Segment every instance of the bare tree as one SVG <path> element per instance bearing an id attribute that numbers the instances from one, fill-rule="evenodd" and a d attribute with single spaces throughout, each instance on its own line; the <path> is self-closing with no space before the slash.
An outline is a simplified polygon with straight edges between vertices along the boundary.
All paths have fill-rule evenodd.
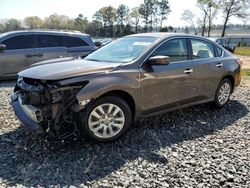
<path id="1" fill-rule="evenodd" d="M 250 1 L 248 0 L 224 0 L 222 1 L 221 2 L 221 6 L 224 16 L 224 22 L 221 36 L 224 37 L 225 35 L 226 30 L 228 25 L 228 22 L 232 16 L 233 17 L 246 18 L 248 15 L 247 10 L 249 9 Z"/>
<path id="2" fill-rule="evenodd" d="M 132 20 L 133 18 L 132 23 L 133 24 L 135 25 L 135 33 L 138 33 L 138 26 L 140 19 L 139 9 L 140 8 L 136 7 L 132 9 L 130 13 L 130 16 Z"/>
<path id="3" fill-rule="evenodd" d="M 198 0 L 197 3 L 198 3 L 198 7 L 202 10 L 203 14 L 203 17 L 201 21 L 201 26 L 202 30 L 201 32 L 202 36 L 204 36 L 207 29 L 208 33 L 208 37 L 209 37 L 211 32 L 213 19 L 214 19 L 219 7 L 218 4 L 219 3 L 218 0 Z M 208 26 L 207 24 L 208 22 Z"/>
<path id="4" fill-rule="evenodd" d="M 219 2 L 216 0 L 210 0 L 207 2 L 208 10 L 207 16 L 208 20 L 208 37 L 210 37 L 211 32 L 212 28 L 212 24 L 214 19 L 215 18 L 219 8 Z"/>
<path id="5" fill-rule="evenodd" d="M 194 30 L 195 35 L 197 35 L 197 32 L 196 27 L 194 21 L 195 15 L 191 12 L 193 11 L 188 10 L 184 10 L 184 13 L 183 11 L 181 19 L 189 23 Z"/>
<path id="6" fill-rule="evenodd" d="M 200 17 L 198 21 L 198 22 L 201 28 L 201 36 L 205 36 L 205 32 L 207 28 L 206 26 L 207 18 L 207 14 L 208 16 L 207 12 L 208 12 L 207 8 L 204 3 L 206 0 L 197 0 L 198 6 L 201 10 L 202 12 L 201 16 L 202 15 L 201 19 Z"/>

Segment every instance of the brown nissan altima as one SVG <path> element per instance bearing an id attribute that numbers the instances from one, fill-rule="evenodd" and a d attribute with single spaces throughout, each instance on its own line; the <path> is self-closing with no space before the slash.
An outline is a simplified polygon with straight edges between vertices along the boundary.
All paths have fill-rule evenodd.
<path id="1" fill-rule="evenodd" d="M 52 64 L 42 65 L 30 68 L 19 73 L 19 77 L 12 98 L 12 104 L 16 115 L 25 126 L 39 133 L 62 140 L 72 138 L 76 139 L 82 137 L 96 141 L 105 142 L 116 140 L 127 131 L 133 121 L 146 117 L 185 107 L 202 103 L 212 102 L 214 106 L 221 108 L 228 102 L 230 95 L 241 80 L 240 72 L 241 64 L 237 58 L 217 44 L 207 39 L 201 37 L 172 33 L 147 33 L 127 36 L 114 41 L 90 54 L 86 58 Z"/>

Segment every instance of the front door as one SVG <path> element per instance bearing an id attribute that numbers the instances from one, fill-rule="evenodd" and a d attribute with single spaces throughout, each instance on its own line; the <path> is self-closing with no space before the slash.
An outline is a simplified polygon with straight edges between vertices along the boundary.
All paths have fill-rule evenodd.
<path id="1" fill-rule="evenodd" d="M 166 65 L 147 65 L 147 63 L 144 64 L 141 69 L 141 104 L 143 113 L 145 114 L 163 110 L 192 102 L 197 100 L 197 90 L 196 83 L 197 81 L 195 77 L 193 77 L 193 72 L 195 69 L 195 64 L 189 60 L 188 50 L 187 39 L 182 38 L 172 39 L 164 43 L 159 47 L 156 50 L 150 57 L 161 55 L 168 56 L 170 57 L 170 64 Z"/>

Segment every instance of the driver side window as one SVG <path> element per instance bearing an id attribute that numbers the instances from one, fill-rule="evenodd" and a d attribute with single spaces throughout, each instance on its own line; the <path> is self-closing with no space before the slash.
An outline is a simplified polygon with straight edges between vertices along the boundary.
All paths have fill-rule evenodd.
<path id="1" fill-rule="evenodd" d="M 169 56 L 170 60 L 170 62 L 176 62 L 181 61 L 188 60 L 188 55 L 187 40 L 185 39 L 173 39 L 164 43 L 156 49 L 156 51 L 150 56 L 160 56 L 158 55 L 165 56 Z"/>

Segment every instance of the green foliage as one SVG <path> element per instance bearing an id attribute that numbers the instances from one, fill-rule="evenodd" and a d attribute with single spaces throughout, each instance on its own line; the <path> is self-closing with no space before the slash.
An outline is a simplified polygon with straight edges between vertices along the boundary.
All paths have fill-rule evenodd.
<path id="1" fill-rule="evenodd" d="M 160 28 L 162 28 L 163 21 L 166 19 L 167 19 L 167 15 L 171 12 L 170 7 L 168 0 L 160 0 L 162 1 L 158 2 L 159 9 L 159 13 L 158 13 L 160 17 L 161 21 L 160 24 Z"/>
<path id="2" fill-rule="evenodd" d="M 160 32 L 173 32 L 174 31 L 173 27 L 169 26 L 167 27 L 162 27 L 160 30 Z"/>
<path id="3" fill-rule="evenodd" d="M 13 18 L 9 20 L 5 23 L 4 28 L 5 26 L 5 31 L 10 31 L 19 30 L 23 27 L 21 27 L 21 22 L 16 19 L 13 19 Z"/>
<path id="4" fill-rule="evenodd" d="M 242 69 L 242 76 L 250 76 L 250 69 Z"/>
<path id="5" fill-rule="evenodd" d="M 139 10 L 139 12 L 144 20 L 145 25 L 145 29 L 146 33 L 148 30 L 148 25 L 150 21 L 149 21 L 151 16 L 152 18 L 154 13 L 155 7 L 157 0 L 144 0 L 144 3 L 140 5 Z M 151 23 L 152 25 L 152 21 L 151 19 Z"/>
<path id="6" fill-rule="evenodd" d="M 245 55 L 250 56 L 250 47 L 245 46 L 243 47 L 237 47 L 235 51 L 236 54 L 239 55 Z"/>
<path id="7" fill-rule="evenodd" d="M 115 36 L 113 34 L 113 26 L 116 20 L 116 10 L 115 8 L 111 6 L 106 6 L 108 7 L 104 7 L 99 10 L 103 23 L 104 28 L 103 29 L 104 37 L 111 37 Z"/>
<path id="8" fill-rule="evenodd" d="M 88 21 L 86 17 L 85 17 L 81 14 L 79 14 L 77 18 L 76 17 L 73 23 L 74 29 L 82 32 L 85 32 L 87 28 Z"/>
<path id="9" fill-rule="evenodd" d="M 5 32 L 5 28 L 4 24 L 1 24 L 0 22 L 0 33 L 1 33 Z"/>
<path id="10" fill-rule="evenodd" d="M 245 42 L 238 42 L 237 47 L 246 47 L 247 45 L 247 43 Z"/>
<path id="11" fill-rule="evenodd" d="M 145 31 L 147 32 L 148 30 L 151 31 L 153 30 L 153 24 L 155 25 L 155 29 L 159 23 L 161 29 L 163 22 L 167 17 L 167 16 L 170 12 L 170 7 L 168 1 L 169 0 L 144 0 L 144 3 L 140 5 L 139 10 L 139 12 L 142 18 L 143 18 L 143 22 L 145 23 Z M 149 24 L 151 26 L 148 28 Z"/>
<path id="12" fill-rule="evenodd" d="M 128 7 L 123 4 L 119 5 L 117 9 L 111 6 L 103 7 L 94 13 L 91 21 L 88 20 L 83 14 L 79 14 L 76 18 L 70 18 L 65 15 L 54 14 L 50 15 L 44 19 L 42 19 L 37 16 L 30 16 L 26 17 L 23 21 L 25 28 L 30 29 L 47 29 L 70 30 L 77 30 L 91 35 L 97 37 L 119 37 L 135 33 L 141 32 L 144 30 L 140 24 L 142 19 L 145 24 L 145 31 L 156 31 L 160 30 L 162 26 L 162 22 L 166 19 L 170 11 L 168 0 L 144 0 L 144 3 L 139 6 L 141 7 L 135 7 L 130 11 Z M 5 23 L 0 25 L 0 32 L 4 32 L 9 31 L 22 29 L 21 24 L 18 20 L 14 19 L 10 19 Z M 172 29 L 167 28 L 168 32 Z"/>
<path id="13" fill-rule="evenodd" d="M 128 19 L 128 15 L 129 9 L 128 7 L 122 4 L 120 5 L 119 6 L 116 12 L 117 16 L 117 20 L 118 24 L 123 25 L 124 22 Z"/>
<path id="14" fill-rule="evenodd" d="M 126 6 L 122 4 L 120 5 L 119 6 L 116 12 L 117 23 L 117 27 L 116 36 L 118 37 L 123 36 L 125 31 L 123 30 L 125 29 L 124 26 L 124 21 L 125 23 L 128 19 L 128 16 L 129 8 Z M 128 32 L 127 30 L 126 33 Z"/>
<path id="15" fill-rule="evenodd" d="M 30 17 L 26 17 L 24 20 L 25 25 L 29 28 L 31 29 L 42 28 L 44 27 L 44 22 L 40 17 L 36 16 L 28 16 Z"/>

